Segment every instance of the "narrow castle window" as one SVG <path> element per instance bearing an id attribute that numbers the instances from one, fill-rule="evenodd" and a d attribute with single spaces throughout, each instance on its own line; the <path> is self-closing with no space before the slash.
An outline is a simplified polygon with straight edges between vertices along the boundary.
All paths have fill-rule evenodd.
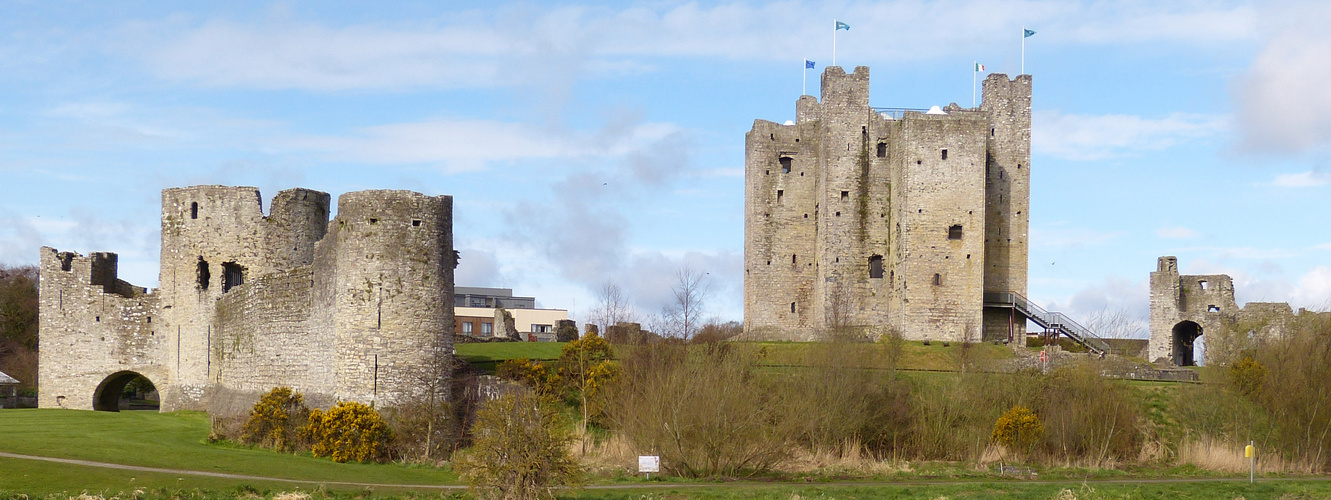
<path id="1" fill-rule="evenodd" d="M 228 292 L 231 288 L 242 285 L 244 281 L 244 267 L 232 262 L 227 262 L 223 264 L 223 293 Z"/>
<path id="2" fill-rule="evenodd" d="M 994 137 L 995 135 L 995 128 L 991 128 L 991 137 Z"/>
<path id="3" fill-rule="evenodd" d="M 935 273 L 933 279 L 933 285 L 937 286 L 941 286 L 942 283 L 941 274 Z"/>
<path id="4" fill-rule="evenodd" d="M 841 201 L 848 201 L 849 193 L 848 191 L 841 191 L 840 195 Z"/>
<path id="5" fill-rule="evenodd" d="M 797 303 L 793 302 L 791 303 L 790 304 L 790 311 L 792 314 L 796 312 L 796 304 Z"/>
<path id="6" fill-rule="evenodd" d="M 840 213 L 839 211 L 835 213 L 835 216 L 838 217 L 841 215 L 841 211 Z"/>
<path id="7" fill-rule="evenodd" d="M 378 220 L 377 218 L 369 218 L 368 221 L 371 224 L 377 224 Z"/>
<path id="8" fill-rule="evenodd" d="M 1218 306 L 1214 305 L 1209 305 L 1208 308 L 1208 312 L 1220 312 L 1220 308 Z"/>
<path id="9" fill-rule="evenodd" d="M 1199 283 L 1202 290 L 1207 290 L 1208 288 L 1208 281 L 1204 280 L 1199 281 Z"/>
<path id="10" fill-rule="evenodd" d="M 413 219 L 412 222 L 412 226 L 417 227 L 419 227 L 420 226 L 422 221 L 418 219 Z"/>
<path id="11" fill-rule="evenodd" d="M 782 156 L 779 160 L 780 164 L 782 168 L 782 173 L 789 173 L 792 171 L 793 159 L 787 156 Z"/>
<path id="12" fill-rule="evenodd" d="M 796 254 L 792 254 L 792 264 L 796 264 L 797 262 L 797 256 Z"/>
<path id="13" fill-rule="evenodd" d="M 869 258 L 869 277 L 879 279 L 883 278 L 883 259 L 881 255 L 874 255 Z"/>
<path id="14" fill-rule="evenodd" d="M 963 229 L 962 225 L 953 225 L 949 227 L 948 234 L 948 240 L 958 240 L 962 239 L 963 233 Z"/>
<path id="15" fill-rule="evenodd" d="M 777 190 L 777 201 L 778 203 L 782 202 L 783 198 L 784 192 L 783 190 Z"/>
<path id="16" fill-rule="evenodd" d="M 198 203 L 196 202 L 192 202 L 191 205 L 191 219 L 197 219 L 198 217 Z"/>
<path id="17" fill-rule="evenodd" d="M 881 158 L 885 158 L 886 154 L 887 146 L 885 142 L 879 142 L 877 145 L 877 157 Z"/>
<path id="18" fill-rule="evenodd" d="M 209 264 L 200 256 L 197 266 L 197 281 L 201 290 L 207 290 L 210 282 L 210 275 Z"/>
<path id="19" fill-rule="evenodd" d="M 895 274 L 894 269 L 893 271 L 889 271 L 889 280 L 893 285 L 895 282 Z"/>
<path id="20" fill-rule="evenodd" d="M 947 160 L 948 156 L 948 150 L 944 148 L 944 149 L 941 150 L 941 160 Z"/>

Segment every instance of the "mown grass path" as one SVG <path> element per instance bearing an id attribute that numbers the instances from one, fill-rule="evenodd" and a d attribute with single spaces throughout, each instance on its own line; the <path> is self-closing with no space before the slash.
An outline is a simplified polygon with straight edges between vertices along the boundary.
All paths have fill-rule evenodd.
<path id="1" fill-rule="evenodd" d="M 161 469 L 186 470 L 247 476 L 312 481 L 334 481 L 389 484 L 458 485 L 457 475 L 446 469 L 389 464 L 339 464 L 326 459 L 206 442 L 209 420 L 205 414 L 193 412 L 158 413 L 154 412 L 101 412 L 49 409 L 0 410 L 0 451 L 8 453 Z"/>

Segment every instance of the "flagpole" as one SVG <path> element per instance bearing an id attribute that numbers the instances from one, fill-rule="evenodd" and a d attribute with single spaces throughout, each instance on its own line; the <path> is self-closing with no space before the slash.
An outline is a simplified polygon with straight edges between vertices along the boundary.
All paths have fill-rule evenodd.
<path id="1" fill-rule="evenodd" d="M 1024 67 L 1024 41 L 1026 37 L 1025 33 L 1026 30 L 1023 25 L 1021 36 L 1022 36 L 1021 43 L 1021 74 L 1025 74 Z"/>
<path id="2" fill-rule="evenodd" d="M 833 61 L 832 66 L 836 66 L 836 44 L 837 30 L 838 32 L 837 25 L 837 21 L 838 20 L 834 19 L 834 32 L 833 57 Z"/>
<path id="3" fill-rule="evenodd" d="M 807 77 L 808 61 L 805 57 L 803 65 L 802 86 L 802 90 L 801 97 L 807 94 Z"/>
<path id="4" fill-rule="evenodd" d="M 976 107 L 975 106 L 976 96 L 976 83 L 978 75 L 979 68 L 978 61 L 974 61 L 973 72 L 972 97 L 972 108 Z"/>

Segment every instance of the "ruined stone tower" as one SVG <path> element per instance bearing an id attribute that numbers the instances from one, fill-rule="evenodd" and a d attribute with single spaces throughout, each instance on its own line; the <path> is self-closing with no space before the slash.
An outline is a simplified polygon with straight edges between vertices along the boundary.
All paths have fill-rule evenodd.
<path id="1" fill-rule="evenodd" d="M 1027 280 L 1031 77 L 1025 74 L 1013 80 L 996 73 L 984 80 L 984 102 L 978 109 L 953 106 L 928 112 L 870 107 L 868 67 L 858 67 L 850 75 L 834 65 L 822 73 L 821 100 L 804 95 L 796 102 L 796 122 L 783 125 L 758 119 L 746 137 L 745 333 L 754 338 L 810 340 L 835 327 L 896 327 L 909 339 L 1004 339 L 1024 331 L 1024 317 L 1014 318 L 1011 309 L 985 310 L 985 292 L 1025 292 Z"/>
<path id="2" fill-rule="evenodd" d="M 261 393 L 279 385 L 293 387 L 318 406 L 342 399 L 389 405 L 448 385 L 442 380 L 429 380 L 430 365 L 451 349 L 454 256 L 451 231 L 451 196 L 432 197 L 405 191 L 367 191 L 347 193 L 338 198 L 338 216 L 329 222 L 329 194 L 300 188 L 280 192 L 264 215 L 258 190 L 250 187 L 197 186 L 163 190 L 160 288 L 152 292 L 116 279 L 116 254 L 95 252 L 86 257 L 45 247 L 41 251 L 39 406 L 87 409 L 113 409 L 121 389 L 133 376 L 144 375 L 158 388 L 163 411 L 179 409 L 242 410 Z"/>

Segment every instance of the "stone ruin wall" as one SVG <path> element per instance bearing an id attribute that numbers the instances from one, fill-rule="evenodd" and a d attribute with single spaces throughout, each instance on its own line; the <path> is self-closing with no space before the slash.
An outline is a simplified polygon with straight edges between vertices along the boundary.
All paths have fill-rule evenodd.
<path id="1" fill-rule="evenodd" d="M 1250 302 L 1241 307 L 1236 304 L 1234 283 L 1229 275 L 1179 275 L 1177 258 L 1172 255 L 1158 258 L 1157 271 L 1150 273 L 1150 334 L 1147 351 L 1148 360 L 1161 364 L 1188 365 L 1192 352 L 1180 352 L 1176 334 L 1188 334 L 1194 323 L 1203 339 L 1209 334 L 1213 341 L 1205 344 L 1208 351 L 1217 346 L 1224 334 L 1236 327 L 1251 328 L 1253 335 L 1268 337 L 1282 335 L 1297 318 L 1310 314 L 1323 314 L 1300 309 L 1297 315 L 1289 303 Z"/>
<path id="2" fill-rule="evenodd" d="M 245 410 L 260 393 L 282 384 L 306 393 L 313 404 L 326 406 L 339 399 L 388 404 L 416 396 L 428 377 L 447 376 L 447 370 L 427 371 L 423 368 L 451 350 L 453 271 L 456 261 L 451 238 L 451 196 L 432 197 L 405 191 L 362 191 L 340 196 L 338 217 L 328 222 L 329 195 L 299 188 L 278 193 L 268 216 L 263 215 L 257 189 L 214 185 L 164 190 L 161 289 L 150 294 L 119 281 L 121 289 L 139 292 L 124 296 L 100 292 L 106 278 L 78 269 L 85 262 L 110 261 L 114 281 L 114 253 L 71 258 L 76 272 L 66 276 L 56 272 L 67 255 L 43 248 L 41 405 L 90 409 L 96 388 L 116 369 L 144 374 L 158 386 L 163 410 L 192 409 L 232 412 Z M 128 318 L 156 316 L 156 322 L 107 321 L 95 315 L 106 309 Z M 82 306 L 59 302 L 73 295 Z M 240 275 L 227 277 L 226 268 L 242 270 Z"/>
<path id="3" fill-rule="evenodd" d="M 861 66 L 848 75 L 839 67 L 828 67 L 822 78 L 822 101 L 805 95 L 796 102 L 796 123 L 784 125 L 757 119 L 746 137 L 745 327 L 750 338 L 812 340 L 838 326 L 896 327 L 909 339 L 980 339 L 984 328 L 983 292 L 993 286 L 1025 293 L 1027 249 L 1030 79 L 1027 74 L 1010 81 L 1003 75 L 993 75 L 985 81 L 985 106 L 973 111 L 950 105 L 946 116 L 907 112 L 899 119 L 886 119 L 869 107 L 869 69 Z M 871 259 L 881 258 L 882 278 L 870 277 Z M 958 241 L 947 238 L 951 225 L 962 225 L 963 237 Z M 985 226 L 998 219 L 1003 240 Z M 986 254 L 992 247 L 996 257 L 991 261 Z M 1007 334 L 1006 315 L 1001 328 Z"/>

